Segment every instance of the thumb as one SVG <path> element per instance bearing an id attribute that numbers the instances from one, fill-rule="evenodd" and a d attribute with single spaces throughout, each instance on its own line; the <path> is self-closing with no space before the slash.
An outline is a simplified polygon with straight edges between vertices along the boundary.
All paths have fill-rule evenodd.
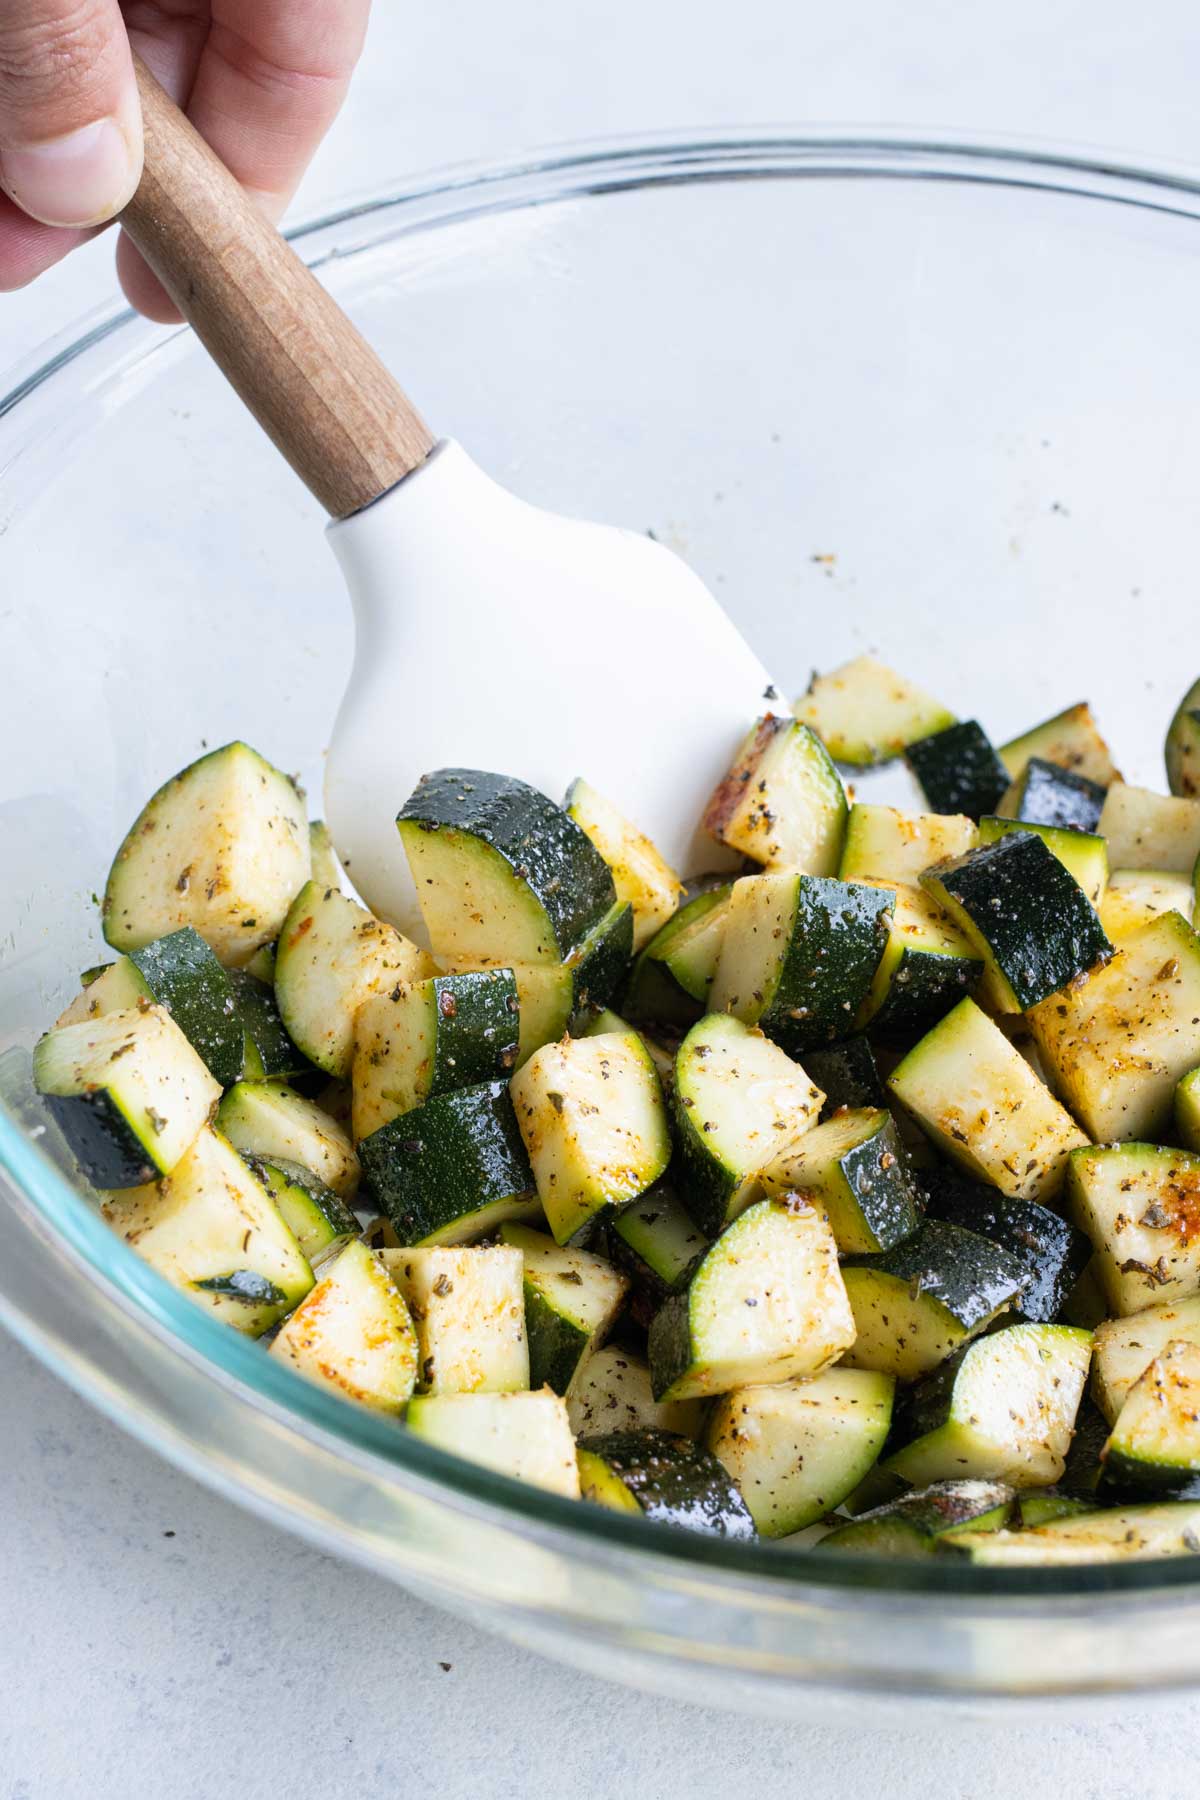
<path id="1" fill-rule="evenodd" d="M 142 157 L 141 117 L 129 45 L 117 0 L 0 0 L 0 186 L 24 212 L 48 225 L 79 227 L 101 224 L 122 209 L 140 180 Z"/>

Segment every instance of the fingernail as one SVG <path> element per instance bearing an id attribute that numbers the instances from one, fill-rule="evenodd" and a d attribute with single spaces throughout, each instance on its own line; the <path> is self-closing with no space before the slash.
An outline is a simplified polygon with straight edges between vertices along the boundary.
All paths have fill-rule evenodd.
<path id="1" fill-rule="evenodd" d="M 131 197 L 141 176 L 140 148 L 116 118 L 105 118 L 61 137 L 33 145 L 7 147 L 0 151 L 0 173 L 9 196 L 30 216 L 48 225 L 82 227 L 100 224 L 118 213 Z"/>

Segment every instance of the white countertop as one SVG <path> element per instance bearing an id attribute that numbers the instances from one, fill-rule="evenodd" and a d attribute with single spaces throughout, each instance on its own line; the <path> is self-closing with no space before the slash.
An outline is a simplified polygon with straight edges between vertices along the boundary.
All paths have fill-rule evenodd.
<path id="1" fill-rule="evenodd" d="M 1178 1800 L 1194 1790 L 1200 1727 L 1188 1702 L 1149 1725 L 1063 1713 L 1046 1726 L 983 1725 L 910 1737 L 862 1729 L 762 1724 L 647 1698 L 549 1665 L 475 1631 L 258 1523 L 166 1466 L 90 1411 L 6 1338 L 0 1337 L 0 1514 L 5 1522 L 0 1615 L 0 1800 L 225 1799 L 303 1792 L 370 1800 L 433 1786 L 440 1800 L 538 1794 L 700 1796 L 779 1789 L 841 1800 L 959 1793 L 990 1800 L 1029 1785 L 1071 1800 Z M 957 126 L 974 136 L 1031 134 L 1200 164 L 1200 67 L 1192 8 L 1165 0 L 1150 14 L 1113 0 L 1011 0 L 1003 7 L 855 0 L 824 8 L 798 0 L 647 0 L 471 1 L 423 9 L 376 0 L 376 21 L 353 98 L 303 191 L 296 214 L 431 164 L 507 153 L 557 139 L 689 125 L 802 120 Z M 112 291 L 102 242 L 23 295 L 0 297 L 0 364 L 18 355 Z"/>

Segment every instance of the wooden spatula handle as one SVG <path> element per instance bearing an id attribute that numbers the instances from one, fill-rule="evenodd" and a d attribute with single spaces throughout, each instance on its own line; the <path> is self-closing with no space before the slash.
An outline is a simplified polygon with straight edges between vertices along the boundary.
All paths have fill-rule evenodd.
<path id="1" fill-rule="evenodd" d="M 145 173 L 122 218 L 123 226 L 219 366 L 307 486 L 334 517 L 342 518 L 372 502 L 425 460 L 435 441 L 400 387 L 353 325 L 139 61 L 137 71 L 145 128 Z"/>

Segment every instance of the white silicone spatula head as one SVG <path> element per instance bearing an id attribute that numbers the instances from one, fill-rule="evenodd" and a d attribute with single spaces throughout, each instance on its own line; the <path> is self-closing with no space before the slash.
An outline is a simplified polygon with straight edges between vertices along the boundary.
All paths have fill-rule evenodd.
<path id="1" fill-rule="evenodd" d="M 664 855 L 685 873 L 717 860 L 692 846 L 701 807 L 765 699 L 769 676 L 700 581 L 670 552 L 641 535 L 548 514 L 519 500 L 488 478 L 455 442 L 436 443 L 393 379 L 338 308 L 143 69 L 139 72 L 146 126 L 146 173 L 123 223 L 198 334 L 301 477 L 334 516 L 329 534 L 354 602 L 358 637 L 354 670 L 328 753 L 327 820 L 356 885 L 373 909 L 411 930 L 417 912 L 394 817 L 422 774 L 442 766 L 474 767 L 522 777 L 559 799 L 571 778 L 582 774 L 653 838 Z"/>

